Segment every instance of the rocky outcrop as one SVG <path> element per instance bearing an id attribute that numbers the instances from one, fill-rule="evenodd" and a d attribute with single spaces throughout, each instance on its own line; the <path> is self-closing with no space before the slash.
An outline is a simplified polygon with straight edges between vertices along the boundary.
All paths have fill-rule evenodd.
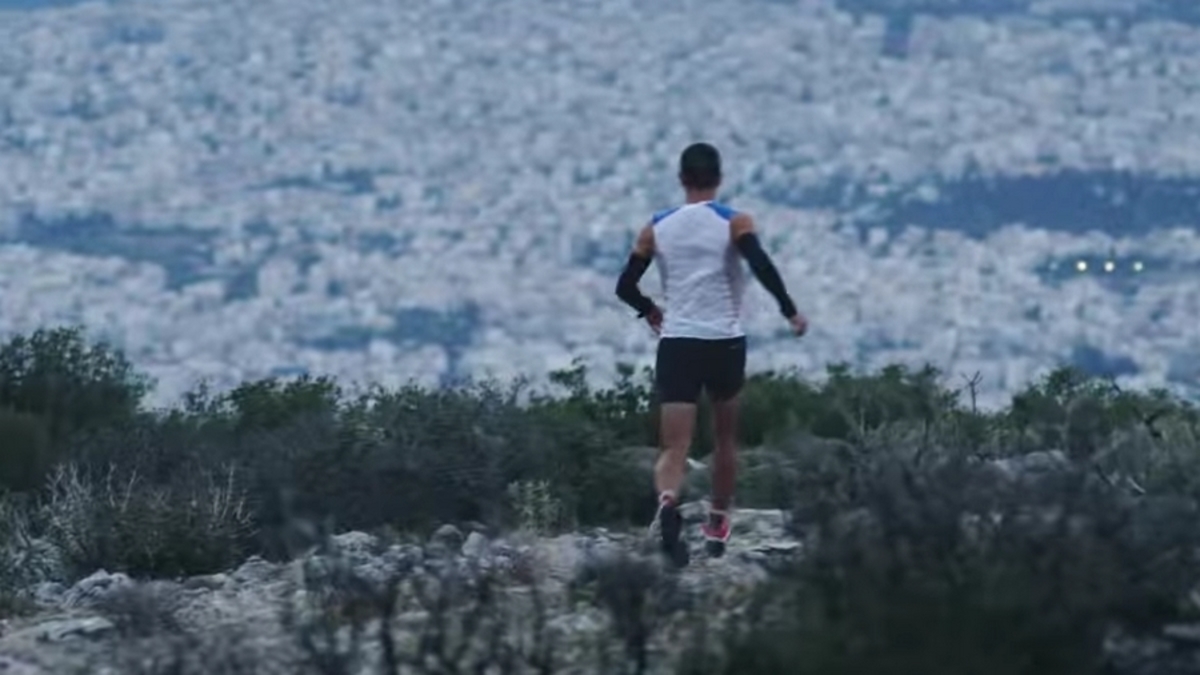
<path id="1" fill-rule="evenodd" d="M 70 584 L 46 580 L 27 585 L 36 612 L 0 623 L 0 673 L 26 675 L 69 673 L 339 673 L 446 672 L 448 661 L 471 673 L 479 663 L 514 663 L 506 672 L 611 673 L 615 663 L 646 661 L 646 672 L 671 672 L 698 624 L 715 633 L 740 613 L 752 591 L 801 556 L 816 541 L 783 510 L 738 510 L 729 551 L 720 559 L 706 558 L 698 527 L 705 514 L 703 503 L 688 503 L 683 510 L 693 553 L 690 567 L 675 571 L 662 561 L 643 530 L 588 530 L 545 536 L 519 532 L 498 536 L 472 524 L 443 525 L 426 541 L 388 541 L 364 532 L 344 532 L 284 564 L 255 557 L 226 572 L 177 580 L 140 581 L 103 569 Z M 971 513 L 952 511 L 949 519 L 980 537 L 992 536 L 997 519 L 1009 517 L 1034 540 L 1059 518 L 1053 499 L 1041 503 L 1034 497 L 1053 493 L 1061 479 L 1087 469 L 1065 453 L 1052 451 L 971 464 L 964 474 L 964 492 L 1002 491 L 1020 497 L 1021 510 Z M 1111 672 L 1125 674 L 1194 672 L 1200 650 L 1200 627 L 1181 622 L 1142 628 L 1136 635 L 1114 631 L 1105 644 Z M 1102 476 L 1124 496 L 1112 505 L 1132 504 L 1129 552 L 1161 550 L 1145 544 L 1194 525 L 1195 508 L 1189 500 L 1144 496 Z M 864 507 L 838 511 L 831 525 L 848 533 L 868 533 L 879 524 L 876 513 Z M 42 542 L 35 548 L 43 570 L 57 570 L 54 552 Z M 753 466 L 800 470 L 764 452 Z M 1200 612 L 1200 592 L 1179 600 Z M 417 657 L 430 669 L 411 667 Z"/>
<path id="2" fill-rule="evenodd" d="M 158 672 L 169 664 L 182 664 L 183 672 L 236 672 L 236 664 L 251 665 L 251 672 L 299 672 L 314 650 L 344 661 L 348 672 L 373 672 L 385 649 L 379 639 L 365 638 L 352 647 L 354 627 L 376 636 L 385 624 L 383 599 L 390 588 L 400 600 L 391 610 L 392 649 L 409 653 L 423 650 L 416 639 L 436 623 L 434 613 L 452 607 L 492 620 L 513 645 L 541 634 L 553 641 L 564 672 L 577 671 L 601 653 L 627 659 L 628 622 L 682 620 L 708 598 L 746 591 L 767 577 L 769 565 L 798 551 L 799 546 L 785 531 L 786 515 L 779 511 L 739 511 L 729 552 L 720 560 L 706 560 L 696 526 L 689 528 L 695 553 L 692 566 L 675 574 L 663 566 L 642 531 L 619 532 L 601 529 L 543 537 L 518 533 L 496 538 L 446 525 L 424 543 L 387 543 L 362 531 L 333 535 L 327 544 L 289 563 L 274 563 L 255 557 L 229 572 L 173 581 L 142 582 L 101 570 L 69 586 L 45 581 L 31 590 L 39 611 L 7 622 L 0 637 L 0 672 L 39 675 L 54 673 Z M 635 608 L 619 606 L 630 592 L 643 594 L 653 605 L 645 617 L 625 616 Z M 665 664 L 668 644 L 651 644 L 644 649 Z M 690 505 L 684 514 L 693 525 L 703 516 L 701 505 Z M 480 588 L 490 584 L 492 607 L 480 608 Z M 449 642 L 464 640 L 461 627 L 450 630 Z M 331 634 L 347 644 L 334 645 Z"/>

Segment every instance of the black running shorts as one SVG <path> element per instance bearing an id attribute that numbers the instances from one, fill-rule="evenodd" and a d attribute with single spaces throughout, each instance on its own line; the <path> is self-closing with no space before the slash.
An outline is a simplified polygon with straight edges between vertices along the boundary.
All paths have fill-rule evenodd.
<path id="1" fill-rule="evenodd" d="M 731 399 L 739 393 L 745 381 L 746 351 L 746 337 L 729 338 L 727 339 L 704 339 L 677 337 L 661 338 L 658 344 L 655 371 L 656 386 L 661 403 L 697 403 L 702 390 L 706 392 L 710 400 L 718 402 Z"/>

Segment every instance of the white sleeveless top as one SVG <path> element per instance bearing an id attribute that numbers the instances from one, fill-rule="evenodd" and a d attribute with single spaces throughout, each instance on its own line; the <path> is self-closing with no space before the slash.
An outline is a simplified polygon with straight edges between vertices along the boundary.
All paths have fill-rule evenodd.
<path id="1" fill-rule="evenodd" d="M 741 315 L 745 285 L 744 271 L 739 254 L 731 241 L 729 222 L 735 212 L 727 206 L 714 202 L 699 202 L 669 209 L 655 214 L 652 221 L 655 245 L 655 263 L 659 270 L 664 295 L 662 337 L 681 337 L 705 339 L 724 339 L 744 336 Z"/>

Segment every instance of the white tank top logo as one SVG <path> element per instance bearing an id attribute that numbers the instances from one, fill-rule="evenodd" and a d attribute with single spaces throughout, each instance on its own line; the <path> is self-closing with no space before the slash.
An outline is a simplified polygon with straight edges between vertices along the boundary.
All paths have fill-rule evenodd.
<path id="1" fill-rule="evenodd" d="M 684 337 L 706 339 L 720 339 L 744 336 L 741 311 L 745 289 L 744 271 L 737 251 L 730 239 L 729 220 L 735 212 L 728 207 L 715 202 L 699 202 L 663 211 L 654 215 L 655 264 L 658 268 L 664 295 L 663 309 L 664 315 L 661 337 Z"/>

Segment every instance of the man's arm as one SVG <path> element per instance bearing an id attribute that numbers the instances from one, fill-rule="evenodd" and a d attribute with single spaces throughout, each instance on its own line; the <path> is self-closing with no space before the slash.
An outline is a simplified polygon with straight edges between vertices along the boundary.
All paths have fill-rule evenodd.
<path id="1" fill-rule="evenodd" d="M 657 311 L 657 307 L 653 301 L 641 293 L 638 284 L 653 259 L 655 250 L 653 229 L 651 225 L 647 225 L 640 232 L 616 286 L 616 293 L 619 298 L 638 312 L 638 317 L 645 317 Z"/>
<path id="2" fill-rule="evenodd" d="M 771 259 L 762 247 L 756 232 L 753 220 L 747 213 L 736 213 L 730 220 L 730 230 L 731 238 L 740 253 L 746 260 L 756 278 L 772 295 L 778 303 L 780 311 L 784 317 L 790 319 L 797 314 L 797 309 L 786 289 L 785 285 Z"/>

